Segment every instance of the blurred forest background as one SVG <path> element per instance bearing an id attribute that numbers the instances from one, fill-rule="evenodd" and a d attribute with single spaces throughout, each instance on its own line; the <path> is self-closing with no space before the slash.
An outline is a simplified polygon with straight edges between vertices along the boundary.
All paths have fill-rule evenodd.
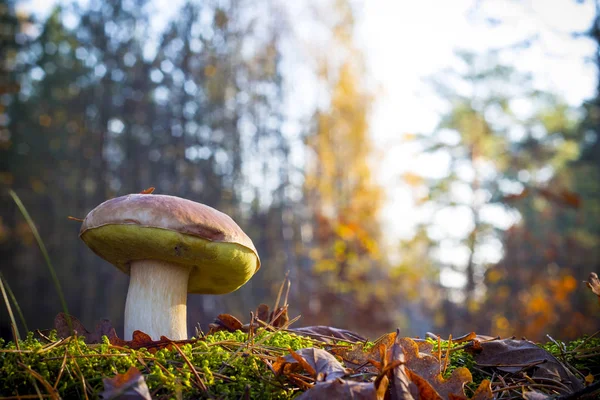
<path id="1" fill-rule="evenodd" d="M 253 239 L 263 262 L 260 272 L 238 292 L 222 296 L 189 296 L 188 310 L 190 328 L 200 321 L 203 329 L 221 312 L 246 320 L 260 302 L 272 304 L 287 270 L 291 272 L 290 315 L 302 315 L 299 325 L 325 324 L 353 330 L 372 337 L 400 328 L 404 335 L 481 333 L 543 340 L 547 333 L 564 340 L 600 329 L 600 306 L 583 284 L 591 271 L 600 272 L 600 93 L 574 108 L 555 94 L 536 90 L 531 77 L 504 63 L 502 53 L 525 49 L 535 37 L 502 49 L 456 53 L 463 67 L 441 72 L 430 80 L 447 109 L 433 132 L 396 133 L 401 140 L 419 144 L 425 153 L 444 154 L 448 167 L 446 176 L 433 178 L 415 171 L 397 178 L 413 194 L 418 207 L 429 210 L 430 220 L 419 225 L 410 239 L 399 239 L 392 246 L 381 221 L 394 217 L 381 213 L 387 190 L 379 183 L 368 118 L 377 95 L 366 78 L 364 56 L 354 38 L 358 7 L 348 0 L 311 2 L 311 28 L 321 35 L 318 42 L 302 37 L 282 3 L 270 0 L 187 0 L 162 32 L 153 32 L 151 17 L 158 12 L 150 0 L 95 0 L 57 3 L 47 18 L 17 11 L 17 2 L 4 0 L 0 5 L 0 267 L 31 329 L 51 327 L 54 316 L 61 311 L 60 302 L 32 233 L 7 191 L 16 191 L 34 219 L 58 274 L 71 313 L 91 329 L 100 318 L 109 318 L 121 333 L 128 277 L 93 254 L 78 238 L 79 224 L 66 216 L 84 217 L 92 208 L 109 198 L 156 186 L 156 193 L 175 195 L 208 204 L 231 215 Z M 437 212 L 463 213 L 472 221 L 467 235 L 446 237 L 434 225 Z M 600 3 L 592 24 L 570 34 L 597 45 L 588 62 L 600 66 Z M 301 96 L 289 98 L 289 85 L 308 76 L 319 94 L 319 103 L 307 106 Z M 435 255 L 449 244 L 466 250 L 465 264 L 449 266 Z M 515 216 L 513 225 L 498 226 L 485 217 L 490 206 Z M 464 277 L 465 284 L 454 288 L 439 278 L 448 267 Z M 489 262 L 485 255 L 494 241 L 502 244 L 500 261 Z M 2 305 L 0 315 L 2 335 L 10 338 L 9 315 Z M 299 58 L 303 62 L 303 75 L 291 74 Z M 289 61 L 296 45 L 305 55 Z"/>

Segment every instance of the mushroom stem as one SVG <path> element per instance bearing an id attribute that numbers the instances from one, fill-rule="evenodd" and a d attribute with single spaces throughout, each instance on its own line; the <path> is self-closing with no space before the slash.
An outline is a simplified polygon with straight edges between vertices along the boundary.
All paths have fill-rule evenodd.
<path id="1" fill-rule="evenodd" d="M 124 340 L 131 340 L 134 330 L 140 330 L 147 334 L 154 340 L 159 340 L 161 335 L 174 340 L 183 340 L 187 339 L 186 303 L 187 299 L 188 280 L 190 272 L 189 268 L 157 260 L 142 260 L 131 262 L 130 279 L 126 302 L 124 319 L 125 329 Z"/>

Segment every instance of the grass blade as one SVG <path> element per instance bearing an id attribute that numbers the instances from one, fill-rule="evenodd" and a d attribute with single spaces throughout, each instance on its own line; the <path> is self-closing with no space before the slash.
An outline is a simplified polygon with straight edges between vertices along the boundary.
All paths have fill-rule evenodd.
<path id="1" fill-rule="evenodd" d="M 11 188 L 9 193 L 28 224 L 35 238 L 44 258 L 51 275 L 53 282 L 55 286 L 64 312 L 67 318 L 67 322 L 72 334 L 73 332 L 72 323 L 66 302 L 62 290 L 59 280 L 53 267 L 46 248 L 32 219 L 19 197 Z"/>
<path id="2" fill-rule="evenodd" d="M 10 287 L 8 282 L 1 272 L 0 273 L 0 282 L 2 282 L 10 299 L 11 300 L 16 312 L 18 315 L 20 319 L 21 323 L 25 330 L 25 332 L 29 332 L 28 325 L 27 327 L 26 321 L 22 312 L 15 297 L 13 292 Z"/>
<path id="3" fill-rule="evenodd" d="M 12 310 L 12 308 L 8 299 L 4 285 L 2 279 L 0 279 L 0 290 L 4 299 L 9 315 L 13 329 L 12 328 L 15 342 L 17 347 L 18 348 L 20 337 L 19 333 L 14 316 Z"/>

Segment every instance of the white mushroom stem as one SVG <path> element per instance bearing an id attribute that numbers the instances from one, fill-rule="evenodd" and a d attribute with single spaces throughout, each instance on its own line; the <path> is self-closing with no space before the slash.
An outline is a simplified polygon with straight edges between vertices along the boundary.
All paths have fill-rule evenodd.
<path id="1" fill-rule="evenodd" d="M 124 321 L 125 327 L 124 340 L 131 340 L 134 330 L 140 330 L 147 334 L 154 340 L 159 340 L 161 335 L 173 340 L 187 340 L 187 322 L 186 318 L 187 308 L 187 295 L 188 281 L 190 270 L 187 268 L 156 260 L 142 260 L 131 263 L 130 280 L 126 301 Z"/>

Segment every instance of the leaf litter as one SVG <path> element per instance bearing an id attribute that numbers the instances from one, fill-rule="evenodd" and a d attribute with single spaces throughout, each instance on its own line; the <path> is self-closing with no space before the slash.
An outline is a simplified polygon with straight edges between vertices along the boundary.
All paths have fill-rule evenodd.
<path id="1" fill-rule="evenodd" d="M 120 339 L 109 320 L 102 320 L 89 332 L 77 318 L 61 313 L 55 318 L 56 337 L 48 331 L 37 331 L 41 340 L 47 342 L 40 353 L 73 343 L 74 334 L 89 346 L 109 344 L 113 349 L 127 351 L 140 349 L 151 354 L 175 350 L 181 356 L 174 370 L 192 377 L 188 385 L 205 395 L 210 392 L 215 377 L 225 384 L 233 379 L 224 374 L 238 358 L 255 357 L 274 375 L 256 376 L 259 382 L 288 390 L 290 396 L 301 399 L 416 400 L 420 399 L 483 400 L 506 398 L 542 399 L 547 398 L 577 398 L 581 395 L 592 396 L 600 391 L 596 370 L 579 371 L 565 360 L 565 350 L 561 347 L 561 357 L 556 357 L 543 348 L 528 340 L 502 339 L 476 335 L 472 332 L 455 339 L 442 340 L 439 336 L 428 334 L 428 339 L 401 337 L 399 331 L 384 335 L 371 343 L 355 332 L 327 326 L 289 327 L 297 318 L 289 319 L 286 292 L 284 302 L 280 305 L 281 290 L 272 312 L 263 303 L 252 313 L 250 322 L 245 324 L 230 314 L 219 314 L 205 336 L 201 331 L 196 339 L 174 341 L 164 336 L 156 341 L 141 331 L 135 331 L 131 341 Z M 154 399 L 145 381 L 155 374 L 173 374 L 173 366 L 162 365 L 156 358 L 138 355 L 138 367 L 132 366 L 124 373 L 116 373 L 103 379 L 103 389 L 95 394 L 104 398 Z M 195 365 L 188 354 L 203 354 L 192 349 L 206 348 L 205 342 L 208 337 L 225 332 L 241 334 L 239 341 L 214 342 L 230 352 L 217 371 L 209 371 L 202 365 Z M 48 388 L 48 396 L 55 397 L 60 378 L 65 376 L 67 359 L 82 356 L 63 354 L 58 377 L 53 385 L 31 367 L 18 362 L 30 377 L 39 383 L 37 391 Z M 284 332 L 307 338 L 307 342 L 295 350 L 266 344 L 265 339 Z M 570 357 L 600 360 L 600 348 L 583 346 L 585 341 L 568 353 Z M 452 363 L 453 356 L 460 353 L 473 358 L 471 369 Z M 600 283 L 595 275 L 591 275 L 588 285 L 596 295 L 600 289 Z M 81 382 L 84 390 L 91 391 L 83 372 L 70 370 Z M 254 398 L 250 383 L 238 398 Z M 0 354 L 13 352 L 25 354 L 28 350 L 7 350 L 0 348 Z M 176 397 L 187 397 L 180 390 Z M 473 373 L 477 374 L 477 382 L 473 382 Z"/>

